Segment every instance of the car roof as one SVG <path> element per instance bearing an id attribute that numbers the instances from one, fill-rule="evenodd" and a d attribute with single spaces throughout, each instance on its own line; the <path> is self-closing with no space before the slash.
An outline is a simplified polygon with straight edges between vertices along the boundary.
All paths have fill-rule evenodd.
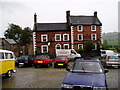
<path id="1" fill-rule="evenodd" d="M 78 62 L 81 61 L 98 61 L 99 63 L 99 59 L 97 58 L 82 58 L 80 59 L 75 60 Z"/>

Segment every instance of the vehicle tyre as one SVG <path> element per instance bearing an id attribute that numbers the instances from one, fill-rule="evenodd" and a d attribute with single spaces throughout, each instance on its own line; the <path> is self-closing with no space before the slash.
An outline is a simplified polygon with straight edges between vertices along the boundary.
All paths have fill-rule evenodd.
<path id="1" fill-rule="evenodd" d="M 54 64 L 54 68 L 57 68 L 57 65 Z"/>
<path id="2" fill-rule="evenodd" d="M 49 65 L 52 66 L 52 63 Z"/>
<path id="3" fill-rule="evenodd" d="M 10 78 L 12 75 L 12 71 L 9 70 L 6 74 L 6 77 Z"/>
<path id="4" fill-rule="evenodd" d="M 33 66 L 36 68 L 38 68 L 38 66 L 36 65 Z"/>
<path id="5" fill-rule="evenodd" d="M 104 67 L 107 68 L 108 68 L 107 64 L 105 63 Z"/>
<path id="6" fill-rule="evenodd" d="M 19 65 L 16 66 L 19 68 Z"/>
<path id="7" fill-rule="evenodd" d="M 50 64 L 48 64 L 47 67 L 48 69 L 50 66 Z"/>

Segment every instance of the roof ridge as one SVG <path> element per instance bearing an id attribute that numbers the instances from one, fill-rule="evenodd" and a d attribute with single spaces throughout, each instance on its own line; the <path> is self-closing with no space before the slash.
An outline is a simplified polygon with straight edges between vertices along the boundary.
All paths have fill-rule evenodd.
<path id="1" fill-rule="evenodd" d="M 66 22 L 62 22 L 64 23 L 36 23 L 39 24 L 66 24 Z"/>
<path id="2" fill-rule="evenodd" d="M 82 15 L 72 15 L 69 17 L 94 17 L 96 16 L 92 16 Z"/>

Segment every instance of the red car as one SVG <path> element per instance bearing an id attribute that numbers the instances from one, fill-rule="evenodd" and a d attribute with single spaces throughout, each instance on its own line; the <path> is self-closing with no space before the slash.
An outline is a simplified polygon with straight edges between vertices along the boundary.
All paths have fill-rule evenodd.
<path id="1" fill-rule="evenodd" d="M 54 66 L 55 68 L 61 66 L 59 67 L 63 66 L 61 67 L 67 67 L 68 63 L 68 58 L 65 56 L 57 56 L 54 61 Z"/>
<path id="2" fill-rule="evenodd" d="M 49 69 L 49 66 L 52 66 L 52 59 L 49 59 L 51 58 L 47 55 L 41 55 L 37 56 L 34 60 L 34 66 L 36 67 L 43 66 L 47 66 Z"/>

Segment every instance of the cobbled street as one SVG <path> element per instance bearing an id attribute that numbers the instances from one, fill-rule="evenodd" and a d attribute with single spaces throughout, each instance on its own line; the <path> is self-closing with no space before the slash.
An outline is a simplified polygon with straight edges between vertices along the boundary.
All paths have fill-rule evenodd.
<path id="1" fill-rule="evenodd" d="M 28 67 L 24 68 L 16 68 L 17 72 L 12 74 L 14 75 L 10 78 L 6 78 L 3 76 L 2 82 L 2 86 L 3 90 L 5 88 L 61 88 L 61 85 L 63 80 L 67 74 L 68 73 L 65 68 L 52 68 L 54 67 L 46 68 L 37 68 L 31 67 Z M 120 77 L 117 76 L 120 76 L 120 72 L 119 71 L 120 69 L 113 68 L 109 68 L 109 72 L 105 75 L 107 76 L 107 81 L 109 89 L 111 90 L 115 89 L 113 90 L 120 90 L 120 88 L 118 89 L 118 83 L 120 79 Z"/>

